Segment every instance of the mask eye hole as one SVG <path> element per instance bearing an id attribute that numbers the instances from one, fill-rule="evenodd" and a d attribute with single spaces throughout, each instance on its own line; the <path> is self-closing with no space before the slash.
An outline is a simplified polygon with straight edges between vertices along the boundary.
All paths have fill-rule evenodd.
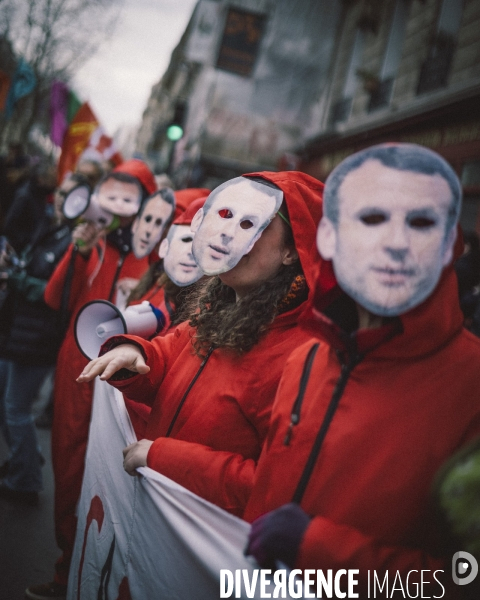
<path id="1" fill-rule="evenodd" d="M 434 219 L 427 217 L 416 217 L 409 220 L 409 224 L 411 228 L 418 229 L 427 229 L 435 225 L 435 223 Z"/>
<path id="2" fill-rule="evenodd" d="M 386 217 L 384 214 L 380 213 L 370 213 L 362 216 L 361 215 L 361 220 L 364 224 L 369 225 L 377 225 L 382 223 L 386 221 Z"/>
<path id="3" fill-rule="evenodd" d="M 182 242 L 186 243 L 194 241 L 192 237 L 184 237 L 186 238 L 182 238 Z"/>
<path id="4" fill-rule="evenodd" d="M 156 219 L 155 224 L 157 227 L 161 226 L 163 221 L 161 220 L 163 219 L 160 218 Z"/>
<path id="5" fill-rule="evenodd" d="M 248 220 L 244 220 L 240 222 L 240 227 L 245 230 L 249 229 L 254 226 L 253 225 L 252 221 Z"/>
<path id="6" fill-rule="evenodd" d="M 228 209 L 222 209 L 218 211 L 218 213 L 220 217 L 225 219 L 229 219 L 233 217 L 233 213 Z"/>

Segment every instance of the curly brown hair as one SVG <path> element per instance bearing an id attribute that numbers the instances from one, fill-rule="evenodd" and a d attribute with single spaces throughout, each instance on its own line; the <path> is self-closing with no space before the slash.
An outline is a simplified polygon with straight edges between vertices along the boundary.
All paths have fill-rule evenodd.
<path id="1" fill-rule="evenodd" d="M 205 356 L 209 348 L 214 347 L 222 348 L 242 354 L 251 350 L 266 331 L 277 315 L 292 309 L 307 299 L 308 291 L 300 260 L 296 259 L 291 265 L 282 265 L 274 277 L 260 285 L 254 290 L 238 299 L 234 290 L 222 282 L 218 276 L 202 281 L 188 296 L 184 305 L 184 313 L 190 312 L 190 325 L 197 329 L 192 342 L 196 354 L 201 357 Z M 293 232 L 289 222 L 288 209 L 285 200 L 279 209 L 285 218 L 282 222 L 284 233 L 283 246 L 288 247 L 295 247 Z"/>
<path id="2" fill-rule="evenodd" d="M 189 295 L 187 305 L 196 310 L 188 323 L 197 330 L 192 341 L 196 354 L 202 358 L 210 347 L 220 347 L 234 351 L 239 354 L 246 353 L 254 347 L 278 314 L 291 309 L 305 300 L 308 294 L 307 284 L 300 286 L 300 291 L 295 297 L 295 303 L 290 303 L 286 307 L 283 301 L 290 291 L 294 282 L 302 272 L 300 260 L 290 265 L 283 265 L 274 277 L 237 301 L 235 291 L 221 281 L 219 277 L 213 277 L 205 282 Z"/>

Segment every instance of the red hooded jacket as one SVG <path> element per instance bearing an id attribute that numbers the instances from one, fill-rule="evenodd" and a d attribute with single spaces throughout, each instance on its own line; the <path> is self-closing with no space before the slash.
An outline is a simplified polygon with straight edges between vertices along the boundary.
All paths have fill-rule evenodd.
<path id="1" fill-rule="evenodd" d="M 53 308 L 59 309 L 69 270 L 73 266 L 73 273 L 68 304 L 70 319 L 69 326 L 58 356 L 55 376 L 54 395 L 54 419 L 52 429 L 52 458 L 55 480 L 55 522 L 57 543 L 64 553 L 57 564 L 56 581 L 66 584 L 76 528 L 75 508 L 80 495 L 90 420 L 93 391 L 93 383 L 77 383 L 76 379 L 88 362 L 77 347 L 74 335 L 75 318 L 80 308 L 89 301 L 100 299 L 115 301 L 116 284 L 120 278 L 132 278 L 139 279 L 148 267 L 148 257 L 138 260 L 126 245 L 104 241 L 92 250 L 88 258 L 83 258 L 78 252 L 71 265 L 73 245 L 67 251 L 48 283 L 44 295 L 46 303 Z M 152 190 L 153 177 L 145 164 L 137 160 L 124 163 L 116 170 L 134 175 L 140 175 L 142 183 Z"/>
<path id="2" fill-rule="evenodd" d="M 368 570 L 389 570 L 391 584 L 398 569 L 404 577 L 411 570 L 443 569 L 442 582 L 451 581 L 451 553 L 446 564 L 436 536 L 437 531 L 430 501 L 430 488 L 437 470 L 448 457 L 471 438 L 480 434 L 480 340 L 465 330 L 458 300 L 457 282 L 452 267 L 446 268 L 434 293 L 421 305 L 379 329 L 358 330 L 349 336 L 322 312 L 332 300 L 340 301 L 339 290 L 332 287 L 331 263 L 323 263 L 319 286 L 321 291 L 304 322 L 317 338 L 294 351 L 288 361 L 277 392 L 269 432 L 255 476 L 255 483 L 244 516 L 250 521 L 293 500 L 315 440 L 323 424 L 322 443 L 302 498 L 295 498 L 308 515 L 314 515 L 303 538 L 295 566 L 299 568 L 360 569 L 360 577 L 365 577 Z M 442 589 L 428 572 L 424 579 L 431 581 L 423 597 L 441 596 Z M 330 406 L 332 417 L 330 423 L 326 415 Z"/>
<path id="3" fill-rule="evenodd" d="M 297 327 L 298 318 L 304 307 L 304 303 L 298 307 L 278 316 L 254 348 L 242 356 L 216 348 L 203 363 L 193 352 L 191 341 L 194 331 L 187 323 L 181 324 L 173 333 L 149 342 L 130 336 L 113 338 L 115 344 L 134 341 L 142 348 L 151 371 L 146 375 L 138 375 L 124 381 L 111 381 L 130 400 L 147 403 L 153 406 L 145 437 L 154 441 L 148 454 L 148 465 L 208 500 L 235 514 L 242 514 L 250 491 L 255 467 L 267 431 L 273 398 L 286 358 L 293 349 L 308 339 L 309 335 Z M 314 271 L 311 253 L 315 243 L 316 228 L 321 215 L 322 184 L 304 173 L 254 173 L 278 185 L 284 192 L 296 244 L 309 289 L 313 289 Z M 109 340 L 108 349 L 113 346 Z"/>

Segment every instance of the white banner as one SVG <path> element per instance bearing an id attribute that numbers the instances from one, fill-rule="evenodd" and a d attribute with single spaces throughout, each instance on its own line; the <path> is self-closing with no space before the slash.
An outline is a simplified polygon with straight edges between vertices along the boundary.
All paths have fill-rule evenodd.
<path id="1" fill-rule="evenodd" d="M 122 396 L 116 389 L 96 379 L 93 410 L 83 487 L 78 512 L 77 538 L 69 577 L 68 600 L 108 599 L 113 600 L 210 600 L 221 597 L 244 598 L 270 597 L 260 591 L 262 574 L 254 571 L 254 560 L 243 556 L 249 530 L 248 524 L 213 505 L 149 468 L 140 468 L 140 477 L 131 477 L 123 469 L 122 449 L 136 440 Z M 266 593 L 273 591 L 273 583 L 263 588 Z M 253 578 L 256 584 L 254 593 L 249 588 Z M 230 570 L 220 577 L 220 570 Z"/>

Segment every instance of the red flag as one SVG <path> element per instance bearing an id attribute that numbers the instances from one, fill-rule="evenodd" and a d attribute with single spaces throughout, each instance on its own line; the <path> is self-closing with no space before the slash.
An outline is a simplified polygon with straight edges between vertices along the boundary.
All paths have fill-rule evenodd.
<path id="1" fill-rule="evenodd" d="M 122 163 L 122 157 L 117 151 L 111 138 L 105 135 L 104 131 L 90 107 L 88 103 L 83 103 L 71 122 L 64 138 L 58 170 L 58 178 L 60 183 L 68 172 L 74 172 L 77 164 L 83 158 L 87 158 L 99 161 L 108 160 L 112 161 L 114 165 Z"/>
<path id="2" fill-rule="evenodd" d="M 0 110 L 4 111 L 5 107 L 7 98 L 11 83 L 11 79 L 5 71 L 0 71 Z"/>

